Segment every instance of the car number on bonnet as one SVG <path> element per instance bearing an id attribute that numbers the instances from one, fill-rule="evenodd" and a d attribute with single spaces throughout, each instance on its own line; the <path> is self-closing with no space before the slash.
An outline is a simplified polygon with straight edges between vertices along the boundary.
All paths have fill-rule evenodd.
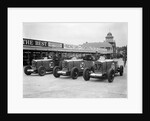
<path id="1" fill-rule="evenodd" d="M 102 66 L 102 64 L 98 63 L 100 64 L 95 64 L 95 70 L 100 70 Z"/>

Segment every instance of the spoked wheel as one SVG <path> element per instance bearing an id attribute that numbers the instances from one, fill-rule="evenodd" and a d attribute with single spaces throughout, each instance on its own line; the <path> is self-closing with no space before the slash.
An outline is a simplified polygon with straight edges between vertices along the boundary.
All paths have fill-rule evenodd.
<path id="1" fill-rule="evenodd" d="M 109 83 L 113 82 L 115 74 L 115 71 L 113 69 L 109 69 L 108 74 L 108 82 L 111 82 Z"/>
<path id="2" fill-rule="evenodd" d="M 38 68 L 38 72 L 40 76 L 44 76 L 46 74 L 46 70 L 45 67 L 41 66 Z"/>
<path id="3" fill-rule="evenodd" d="M 77 68 L 75 66 L 71 71 L 71 75 L 72 79 L 77 79 L 79 74 L 79 72 Z"/>
<path id="4" fill-rule="evenodd" d="M 54 77 L 58 78 L 59 76 L 60 78 L 60 74 L 56 73 L 60 70 L 60 67 L 56 66 L 55 66 L 53 70 L 53 73 Z"/>
<path id="5" fill-rule="evenodd" d="M 31 75 L 31 72 L 28 71 L 28 69 L 31 69 L 31 66 L 26 66 L 24 69 L 24 73 L 27 75 Z"/>

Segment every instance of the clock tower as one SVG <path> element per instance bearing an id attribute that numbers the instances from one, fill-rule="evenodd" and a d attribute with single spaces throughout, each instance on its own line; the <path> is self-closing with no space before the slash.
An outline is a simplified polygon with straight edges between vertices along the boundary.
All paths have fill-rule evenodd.
<path id="1" fill-rule="evenodd" d="M 116 57 L 116 45 L 115 40 L 112 39 L 115 37 L 113 37 L 111 32 L 109 32 L 105 38 L 106 38 L 105 42 L 107 42 L 111 44 L 112 45 L 113 53 L 113 57 Z"/>

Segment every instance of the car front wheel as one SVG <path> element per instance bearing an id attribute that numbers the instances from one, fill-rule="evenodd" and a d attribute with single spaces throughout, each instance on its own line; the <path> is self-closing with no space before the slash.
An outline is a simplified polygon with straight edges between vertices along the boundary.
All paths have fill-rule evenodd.
<path id="1" fill-rule="evenodd" d="M 120 66 L 120 76 L 123 76 L 123 66 Z"/>
<path id="2" fill-rule="evenodd" d="M 113 82 L 115 74 L 115 72 L 111 67 L 108 72 L 107 78 L 108 76 L 108 82 L 111 82 L 109 83 Z"/>
<path id="3" fill-rule="evenodd" d="M 41 66 L 38 68 L 38 72 L 40 76 L 44 76 L 46 74 L 46 70 L 45 67 Z"/>
<path id="4" fill-rule="evenodd" d="M 26 66 L 24 69 L 24 73 L 27 75 L 31 75 L 31 72 L 28 71 L 28 69 L 32 69 L 31 66 Z"/>
<path id="5" fill-rule="evenodd" d="M 79 74 L 79 72 L 77 68 L 76 67 L 72 68 L 71 73 L 72 80 L 73 79 L 77 79 Z"/>
<path id="6" fill-rule="evenodd" d="M 90 75 L 89 70 L 88 68 L 85 68 L 83 72 L 83 77 L 85 81 L 88 81 L 90 79 Z"/>
<path id="7" fill-rule="evenodd" d="M 55 66 L 53 70 L 53 73 L 54 77 L 58 78 L 59 77 L 61 76 L 56 72 L 58 72 L 60 68 L 57 66 Z"/>

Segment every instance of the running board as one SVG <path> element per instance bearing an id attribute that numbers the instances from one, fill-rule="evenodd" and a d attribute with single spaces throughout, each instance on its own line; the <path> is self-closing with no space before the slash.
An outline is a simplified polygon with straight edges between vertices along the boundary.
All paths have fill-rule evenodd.
<path id="1" fill-rule="evenodd" d="M 102 77 L 102 74 L 91 73 L 90 76 L 91 77 Z"/>

